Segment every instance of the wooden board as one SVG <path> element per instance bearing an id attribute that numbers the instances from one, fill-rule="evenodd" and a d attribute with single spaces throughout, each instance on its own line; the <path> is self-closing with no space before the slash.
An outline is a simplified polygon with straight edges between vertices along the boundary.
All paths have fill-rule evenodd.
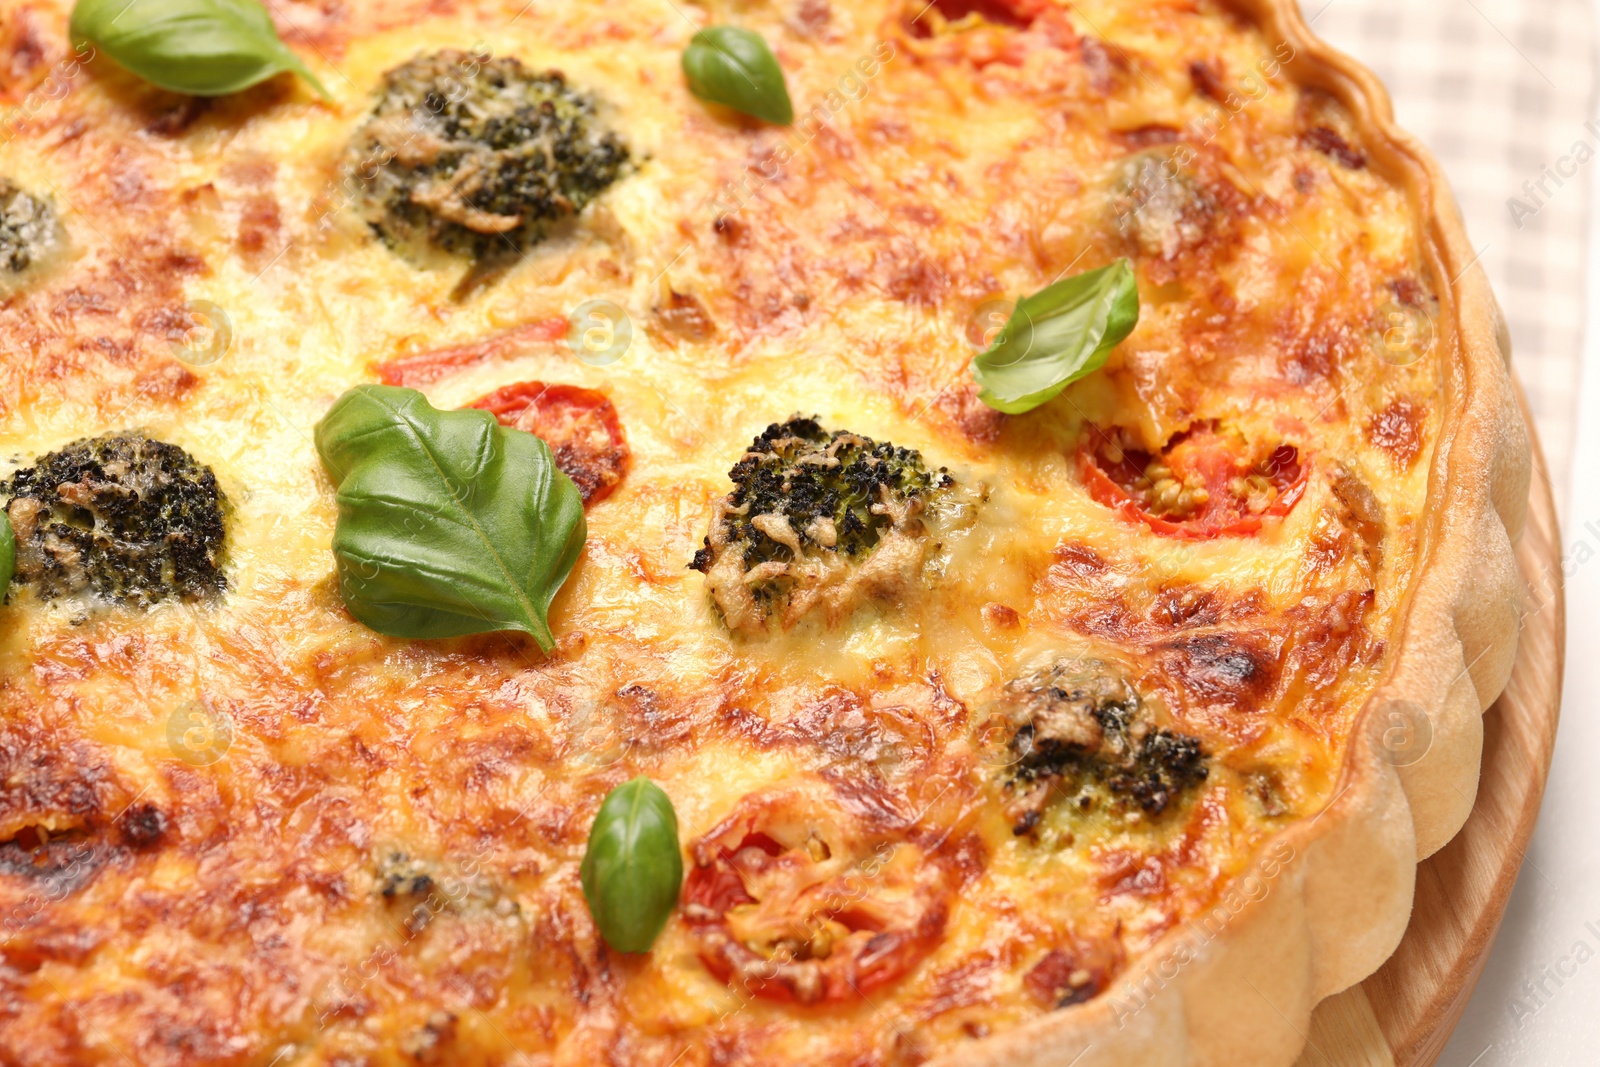
<path id="1" fill-rule="evenodd" d="M 1532 834 L 1553 751 L 1563 674 L 1565 625 L 1560 546 L 1555 509 L 1545 463 L 1536 440 L 1528 522 L 1517 555 L 1526 590 L 1517 658 L 1507 689 L 1485 715 L 1484 755 L 1478 795 L 1471 816 L 1457 837 L 1419 867 L 1413 912 L 1406 936 L 1392 958 L 1367 981 L 1322 1003 L 1314 1013 L 1307 1048 L 1295 1067 L 1432 1067 L 1467 1005 L 1491 947 Z"/>

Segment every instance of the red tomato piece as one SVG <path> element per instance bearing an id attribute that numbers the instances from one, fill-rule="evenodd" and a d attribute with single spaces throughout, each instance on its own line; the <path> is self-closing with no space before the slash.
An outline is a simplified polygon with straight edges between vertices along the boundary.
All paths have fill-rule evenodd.
<path id="1" fill-rule="evenodd" d="M 1283 443 L 1263 448 L 1250 446 L 1241 435 L 1222 432 L 1214 424 L 1201 424 L 1173 438 L 1159 456 L 1120 445 L 1102 429 L 1092 426 L 1076 453 L 1079 474 L 1091 496 L 1131 522 L 1142 523 L 1159 535 L 1188 540 L 1204 540 L 1224 536 L 1242 536 L 1259 532 L 1266 518 L 1286 516 L 1303 495 L 1311 468 L 1294 445 Z"/>
<path id="2" fill-rule="evenodd" d="M 791 786 L 744 797 L 730 816 L 691 846 L 694 863 L 685 885 L 684 912 L 708 970 L 726 982 L 763 999 L 804 1004 L 853 1002 L 902 976 L 939 945 L 955 893 L 956 876 L 945 856 L 927 851 L 909 832 L 866 826 L 860 818 L 846 814 L 825 790 Z"/>
<path id="3" fill-rule="evenodd" d="M 571 325 L 566 318 L 548 318 L 534 321 L 478 341 L 435 349 L 375 364 L 373 368 L 384 384 L 414 387 L 435 381 L 455 371 L 494 359 L 515 355 L 534 345 L 558 341 L 567 336 Z"/>
<path id="4" fill-rule="evenodd" d="M 559 468 L 576 484 L 587 506 L 609 495 L 627 472 L 631 456 L 614 406 L 605 393 L 577 386 L 530 381 L 507 386 L 467 405 L 491 412 L 502 425 L 534 434 L 549 444 Z"/>

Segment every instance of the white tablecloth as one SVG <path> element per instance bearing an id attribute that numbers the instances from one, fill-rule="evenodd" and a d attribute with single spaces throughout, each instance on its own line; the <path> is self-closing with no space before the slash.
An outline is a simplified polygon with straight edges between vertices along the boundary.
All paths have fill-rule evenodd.
<path id="1" fill-rule="evenodd" d="M 1550 465 L 1557 499 L 1564 507 L 1573 438 L 1584 311 L 1584 255 L 1591 172 L 1600 162 L 1600 124 L 1588 126 L 1594 90 L 1594 21 L 1591 0 L 1300 0 L 1315 32 L 1372 67 L 1390 88 L 1399 122 L 1430 145 L 1449 175 L 1476 246 L 1511 325 L 1517 372 L 1527 391 Z"/>

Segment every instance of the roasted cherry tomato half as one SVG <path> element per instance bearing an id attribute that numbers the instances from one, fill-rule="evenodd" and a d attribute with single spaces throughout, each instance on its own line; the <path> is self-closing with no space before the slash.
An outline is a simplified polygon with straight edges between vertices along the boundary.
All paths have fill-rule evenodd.
<path id="1" fill-rule="evenodd" d="M 958 882 L 949 861 L 926 850 L 906 828 L 887 829 L 844 811 L 821 782 L 817 787 L 795 786 L 745 796 L 730 816 L 691 846 L 693 865 L 684 890 L 684 912 L 708 970 L 731 985 L 765 999 L 807 1004 L 852 1002 L 901 977 L 939 945 Z"/>
<path id="2" fill-rule="evenodd" d="M 531 433 L 548 443 L 558 466 L 576 485 L 586 507 L 610 494 L 627 472 L 631 456 L 612 402 L 602 392 L 577 386 L 532 381 L 512 384 L 467 405 L 489 411 L 503 425 Z"/>
<path id="3" fill-rule="evenodd" d="M 1311 468 L 1295 446 L 1285 443 L 1253 446 L 1241 435 L 1206 422 L 1174 437 L 1158 455 L 1130 446 L 1121 433 L 1091 426 L 1077 454 L 1079 473 L 1091 496 L 1132 522 L 1143 523 L 1159 535 L 1194 540 L 1253 534 L 1261 529 L 1264 519 L 1287 515 L 1303 495 Z"/>

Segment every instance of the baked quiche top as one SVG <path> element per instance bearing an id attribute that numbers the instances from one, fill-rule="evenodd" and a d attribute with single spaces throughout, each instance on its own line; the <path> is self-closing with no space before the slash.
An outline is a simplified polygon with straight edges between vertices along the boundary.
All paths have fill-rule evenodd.
<path id="1" fill-rule="evenodd" d="M 1417 562 L 1443 370 L 1430 332 L 1436 293 L 1415 203 L 1374 161 L 1336 99 L 1289 76 L 1296 51 L 1215 0 L 883 0 L 291 3 L 270 5 L 279 30 L 329 94 L 290 73 L 214 99 L 162 91 L 70 37 L 64 4 L 9 0 L 2 15 L 6 115 L 0 155 L 0 432 L 16 564 L 0 631 L 0 1062 L 34 1064 L 913 1064 L 1115 992 L 1115 979 L 1173 929 L 1217 930 L 1293 856 L 1275 836 L 1330 804 L 1356 713 L 1385 669 Z M 642 776 L 671 798 L 683 881 L 646 953 L 607 946 L 585 896 L 591 828 L 608 793 Z M 794 123 L 775 125 L 689 90 L 683 60 L 702 28 L 731 25 L 760 35 L 793 102 Z M 1066 386 L 1012 414 L 983 391 L 1001 327 L 1045 351 L 1066 333 L 1105 341 Z M 496 567 L 537 577 L 508 597 L 467 565 L 488 546 Z M 457 456 L 459 494 L 422 503 L 416 480 Z M 612 897 L 648 896 L 650 875 L 624 868 Z M 724 79 L 773 71 L 719 51 Z"/>

